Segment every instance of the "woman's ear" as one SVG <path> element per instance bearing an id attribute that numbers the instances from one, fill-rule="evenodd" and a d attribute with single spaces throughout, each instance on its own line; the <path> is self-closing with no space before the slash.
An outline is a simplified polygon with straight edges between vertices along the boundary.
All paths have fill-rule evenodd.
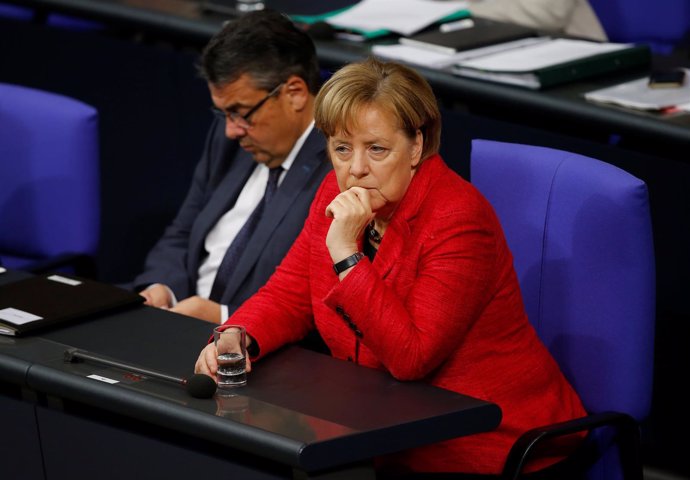
<path id="1" fill-rule="evenodd" d="M 422 153 L 424 142 L 424 137 L 420 129 L 417 129 L 413 140 L 412 147 L 411 156 L 412 160 L 411 164 L 413 170 L 420 164 Z"/>
<path id="2" fill-rule="evenodd" d="M 304 79 L 296 75 L 291 75 L 285 83 L 284 91 L 291 107 L 296 111 L 301 111 L 307 108 L 310 95 L 308 87 Z"/>

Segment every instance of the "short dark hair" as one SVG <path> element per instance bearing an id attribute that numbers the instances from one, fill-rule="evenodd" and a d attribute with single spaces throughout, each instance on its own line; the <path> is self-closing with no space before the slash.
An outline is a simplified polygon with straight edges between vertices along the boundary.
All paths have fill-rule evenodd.
<path id="1" fill-rule="evenodd" d="M 293 75 L 300 77 L 304 80 L 312 94 L 317 94 L 321 81 L 315 47 L 310 37 L 304 32 L 298 29 L 288 17 L 272 9 L 266 9 L 247 13 L 225 25 L 209 42 L 203 50 L 199 71 L 202 77 L 213 85 L 222 86 L 235 81 L 244 74 L 249 74 L 257 88 L 270 90 Z"/>

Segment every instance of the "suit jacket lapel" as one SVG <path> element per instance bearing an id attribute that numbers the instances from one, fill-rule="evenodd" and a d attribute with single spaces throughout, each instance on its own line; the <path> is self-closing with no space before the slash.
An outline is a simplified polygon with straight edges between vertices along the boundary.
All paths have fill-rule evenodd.
<path id="1" fill-rule="evenodd" d="M 304 186 L 321 165 L 326 161 L 324 136 L 314 128 L 303 145 L 272 200 L 270 204 L 266 205 L 262 218 L 255 231 L 243 256 L 235 269 L 223 295 L 223 299 L 232 298 L 254 266 L 267 244 L 276 233 L 279 224 L 289 211 L 291 206 L 303 191 Z"/>
<path id="2" fill-rule="evenodd" d="M 380 275 L 384 279 L 390 273 L 392 268 L 396 265 L 405 247 L 407 241 L 410 235 L 410 229 L 409 224 L 404 218 L 391 223 L 387 228 L 381 244 L 374 260 L 373 266 Z"/>
<path id="3" fill-rule="evenodd" d="M 412 180 L 405 195 L 387 228 L 380 246 L 373 263 L 373 267 L 378 271 L 382 278 L 386 277 L 398 262 L 405 249 L 411 234 L 411 223 L 417 214 L 440 162 L 440 158 L 436 155 L 427 160 L 422 164 Z"/>
<path id="4" fill-rule="evenodd" d="M 215 225 L 221 216 L 229 210 L 235 203 L 243 187 L 257 164 L 247 152 L 240 150 L 226 174 L 215 190 L 207 204 L 199 214 L 198 224 L 192 231 L 190 236 L 188 265 L 191 277 L 195 283 L 199 266 L 205 254 L 204 245 L 207 234 Z"/>

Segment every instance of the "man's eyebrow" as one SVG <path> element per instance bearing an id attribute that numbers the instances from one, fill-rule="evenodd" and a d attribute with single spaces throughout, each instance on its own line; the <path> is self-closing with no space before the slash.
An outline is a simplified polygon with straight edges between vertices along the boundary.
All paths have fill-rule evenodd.
<path id="1" fill-rule="evenodd" d="M 243 108 L 247 108 L 251 107 L 250 105 L 246 105 L 240 102 L 236 102 L 224 107 L 215 107 L 218 109 L 225 112 L 236 112 L 238 109 Z"/>
<path id="2" fill-rule="evenodd" d="M 216 107 L 220 110 L 224 112 L 228 112 L 228 113 L 236 111 L 237 107 L 237 104 L 233 104 L 223 107 Z"/>

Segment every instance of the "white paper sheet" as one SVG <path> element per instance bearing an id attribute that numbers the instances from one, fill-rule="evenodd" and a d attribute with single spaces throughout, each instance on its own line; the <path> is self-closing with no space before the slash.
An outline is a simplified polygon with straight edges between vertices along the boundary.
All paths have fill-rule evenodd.
<path id="1" fill-rule="evenodd" d="M 7 308 L 0 309 L 0 320 L 3 320 L 15 325 L 21 325 L 42 319 L 43 317 L 38 316 L 28 312 L 14 308 L 9 307 Z"/>
<path id="2" fill-rule="evenodd" d="M 372 54 L 385 58 L 437 69 L 443 69 L 467 60 L 507 50 L 513 48 L 517 48 L 543 41 L 542 38 L 535 37 L 517 40 L 449 54 L 405 44 L 381 45 L 374 45 L 372 48 Z"/>
<path id="3" fill-rule="evenodd" d="M 342 13 L 331 17 L 326 20 L 331 25 L 342 28 L 357 29 L 369 31 L 384 29 L 408 36 L 413 34 L 441 19 L 458 11 L 468 9 L 468 2 L 464 0 L 363 0 Z"/>
<path id="4" fill-rule="evenodd" d="M 431 68 L 440 69 L 452 65 L 455 61 L 455 56 L 420 48 L 399 44 L 391 45 L 375 45 L 371 48 L 373 54 L 382 58 L 395 60 Z"/>
<path id="5" fill-rule="evenodd" d="M 644 77 L 629 82 L 586 93 L 585 99 L 601 103 L 608 103 L 641 110 L 661 110 L 675 107 L 681 110 L 687 110 L 690 106 L 690 82 L 686 81 L 683 86 L 670 88 L 648 88 L 649 77 Z M 690 74 L 690 70 L 686 69 L 686 76 Z"/>
<path id="6" fill-rule="evenodd" d="M 523 48 L 512 49 L 505 51 L 472 59 L 458 63 L 462 67 L 488 71 L 503 72 L 532 72 L 543 68 L 568 62 L 608 52 L 626 48 L 630 45 L 615 43 L 600 43 L 582 40 L 564 39 L 558 38 L 532 43 Z"/>

